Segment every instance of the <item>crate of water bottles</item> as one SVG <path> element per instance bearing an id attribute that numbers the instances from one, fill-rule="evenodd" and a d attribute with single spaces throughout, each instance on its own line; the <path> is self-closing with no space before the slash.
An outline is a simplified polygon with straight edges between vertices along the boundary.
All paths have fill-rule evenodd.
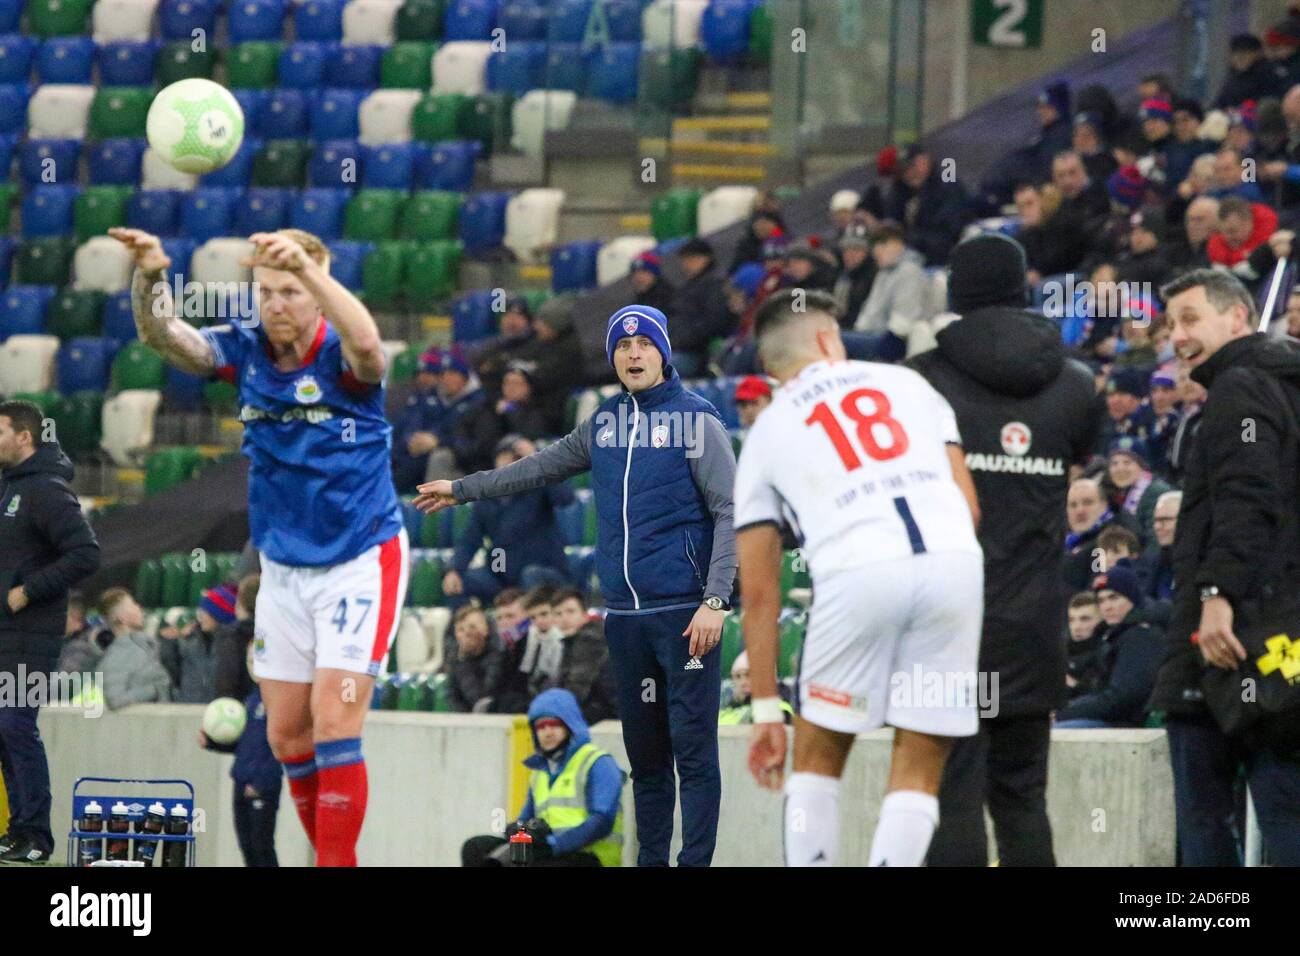
<path id="1" fill-rule="evenodd" d="M 128 866 L 183 867 L 195 865 L 194 790 L 189 781 L 82 777 L 74 784 L 72 796 L 72 823 L 68 839 L 68 866 Z"/>

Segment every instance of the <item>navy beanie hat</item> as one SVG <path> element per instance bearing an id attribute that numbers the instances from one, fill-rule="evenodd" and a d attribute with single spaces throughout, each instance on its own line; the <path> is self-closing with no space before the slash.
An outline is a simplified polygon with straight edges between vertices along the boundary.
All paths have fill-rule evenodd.
<path id="1" fill-rule="evenodd" d="M 606 340 L 607 359 L 613 366 L 613 355 L 618 339 L 640 335 L 649 338 L 660 352 L 665 366 L 670 363 L 672 354 L 671 345 L 668 334 L 668 320 L 665 314 L 655 307 L 634 304 L 619 309 L 611 316 L 607 327 Z"/>
<path id="2" fill-rule="evenodd" d="M 1141 607 L 1144 603 L 1144 597 L 1138 577 L 1134 570 L 1125 562 L 1119 562 L 1107 572 L 1096 577 L 1092 584 L 1092 591 L 1111 590 L 1124 596 L 1136 607 Z"/>

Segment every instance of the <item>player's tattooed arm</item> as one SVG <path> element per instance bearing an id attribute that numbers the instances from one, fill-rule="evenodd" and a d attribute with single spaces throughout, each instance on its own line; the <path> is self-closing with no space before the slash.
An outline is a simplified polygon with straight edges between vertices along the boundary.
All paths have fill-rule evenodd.
<path id="1" fill-rule="evenodd" d="M 175 315 L 174 304 L 164 270 L 148 271 L 137 267 L 133 274 L 132 289 L 133 313 L 140 340 L 155 350 L 168 362 L 182 371 L 198 375 L 211 375 L 215 369 L 215 358 L 211 344 L 196 328 Z"/>

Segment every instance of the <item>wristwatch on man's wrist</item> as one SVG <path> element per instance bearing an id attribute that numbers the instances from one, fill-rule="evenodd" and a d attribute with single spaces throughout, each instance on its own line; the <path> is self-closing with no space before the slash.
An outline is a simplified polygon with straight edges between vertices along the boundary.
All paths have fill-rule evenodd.
<path id="1" fill-rule="evenodd" d="M 1222 597 L 1226 599 L 1226 597 L 1216 585 L 1204 585 L 1199 590 L 1200 601 L 1203 603 L 1208 600 L 1215 597 Z"/>
<path id="2" fill-rule="evenodd" d="M 717 611 L 724 611 L 730 609 L 728 605 L 722 598 L 714 596 L 707 596 L 704 600 L 704 604 L 711 609 Z"/>

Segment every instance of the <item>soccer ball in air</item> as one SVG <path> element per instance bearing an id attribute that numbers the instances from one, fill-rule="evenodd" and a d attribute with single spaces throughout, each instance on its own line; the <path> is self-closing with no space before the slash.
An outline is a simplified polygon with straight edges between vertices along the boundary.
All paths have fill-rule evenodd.
<path id="1" fill-rule="evenodd" d="M 222 167 L 234 156 L 242 141 L 244 132 L 244 116 L 238 102 L 226 88 L 208 79 L 192 78 L 178 81 L 162 89 L 154 99 L 147 116 L 146 132 L 149 144 L 167 163 L 182 172 L 193 174 L 207 173 Z"/>
<path id="2" fill-rule="evenodd" d="M 244 705 L 239 701 L 230 697 L 222 697 L 214 700 L 208 705 L 204 713 L 202 727 L 209 740 L 220 745 L 229 745 L 238 740 L 245 727 L 247 714 Z"/>

